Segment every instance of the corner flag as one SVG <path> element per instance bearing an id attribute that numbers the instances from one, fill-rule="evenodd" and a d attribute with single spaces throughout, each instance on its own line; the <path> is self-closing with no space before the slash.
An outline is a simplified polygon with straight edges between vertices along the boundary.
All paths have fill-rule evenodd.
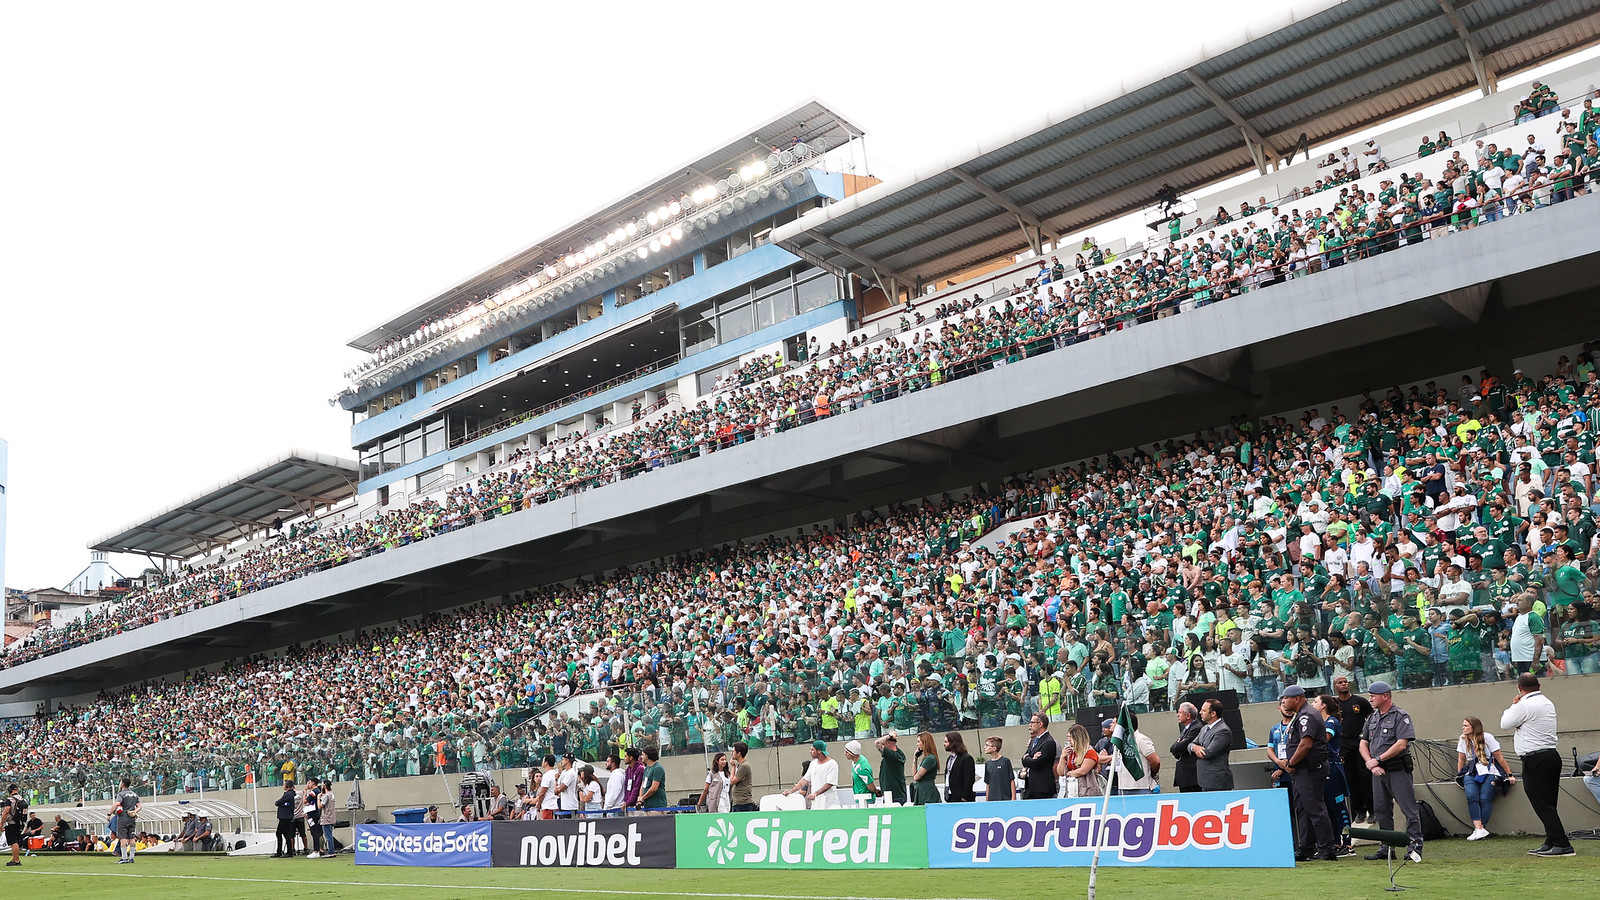
<path id="1" fill-rule="evenodd" d="M 1125 703 L 1119 711 L 1118 718 L 1111 737 L 1111 744 L 1120 757 L 1122 768 L 1134 781 L 1144 778 L 1144 759 L 1138 748 L 1134 734 L 1135 730 L 1131 713 Z"/>

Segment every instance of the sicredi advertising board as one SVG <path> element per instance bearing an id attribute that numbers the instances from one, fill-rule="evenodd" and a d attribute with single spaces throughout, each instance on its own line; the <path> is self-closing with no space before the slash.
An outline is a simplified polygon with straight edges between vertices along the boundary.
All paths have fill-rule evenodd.
<path id="1" fill-rule="evenodd" d="M 395 825 L 357 824 L 353 861 L 358 865 L 425 866 L 436 867 L 486 867 L 490 865 L 490 822 L 462 822 L 449 824 L 415 824 Z"/>
<path id="2" fill-rule="evenodd" d="M 805 810 L 779 812 L 676 816 L 678 868 L 722 869 L 751 868 L 923 868 L 927 866 L 926 823 L 922 807 L 895 807 L 875 809 Z"/>
<path id="3" fill-rule="evenodd" d="M 930 866 L 938 868 L 1089 866 L 1097 840 L 1101 844 L 1100 866 L 1203 867 L 1294 867 L 1293 838 L 1286 791 L 1279 790 L 1244 791 L 1114 796 L 1102 817 L 1102 799 L 1094 798 L 930 805 L 926 807 Z"/>
<path id="4" fill-rule="evenodd" d="M 492 834 L 492 864 L 498 867 L 649 868 L 672 868 L 676 863 L 676 830 L 672 820 L 665 817 L 636 816 L 627 818 L 589 818 L 546 821 L 523 821 L 495 822 Z"/>

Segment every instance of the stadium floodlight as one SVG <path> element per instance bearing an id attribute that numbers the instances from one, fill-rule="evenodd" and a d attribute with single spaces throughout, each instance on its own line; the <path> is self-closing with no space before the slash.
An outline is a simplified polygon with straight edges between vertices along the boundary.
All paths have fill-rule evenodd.
<path id="1" fill-rule="evenodd" d="M 729 202 L 725 201 L 720 208 L 721 214 L 724 216 L 732 215 L 736 210 L 733 202 Z"/>
<path id="2" fill-rule="evenodd" d="M 756 189 L 757 197 L 762 200 L 767 199 L 771 193 L 768 186 L 762 185 Z"/>
<path id="3" fill-rule="evenodd" d="M 734 211 L 743 211 L 746 205 L 745 200 L 741 197 L 739 198 L 735 198 L 732 204 Z"/>
<path id="4" fill-rule="evenodd" d="M 671 234 L 663 234 L 660 239 L 661 247 L 669 247 L 673 240 Z"/>
<path id="5" fill-rule="evenodd" d="M 660 219 L 660 218 L 655 211 L 651 211 L 646 215 L 646 220 L 649 226 L 653 227 L 657 225 Z"/>
<path id="6" fill-rule="evenodd" d="M 660 239 L 653 239 L 648 244 L 649 248 L 652 253 L 659 252 L 662 246 Z"/>
<path id="7" fill-rule="evenodd" d="M 681 240 L 683 236 L 683 227 L 674 225 L 670 233 L 673 240 Z"/>
<path id="8" fill-rule="evenodd" d="M 662 205 L 655 210 L 658 220 L 665 220 L 671 217 L 671 213 L 669 207 L 665 205 Z"/>
<path id="9" fill-rule="evenodd" d="M 681 204 L 678 201 L 674 201 L 668 204 L 667 208 L 671 216 L 677 216 L 681 214 L 682 208 Z"/>
<path id="10" fill-rule="evenodd" d="M 636 222 L 630 221 L 623 229 L 627 237 L 632 237 L 636 235 L 638 231 L 638 227 Z"/>
<path id="11" fill-rule="evenodd" d="M 774 189 L 774 194 L 779 201 L 787 200 L 789 196 L 788 191 L 780 186 Z"/>
<path id="12" fill-rule="evenodd" d="M 558 276 L 558 270 L 553 266 L 547 266 L 544 268 L 543 273 L 546 278 L 553 279 Z"/>
<path id="13" fill-rule="evenodd" d="M 650 252 L 648 248 L 642 246 L 636 250 L 637 259 L 643 260 L 647 258 Z"/>

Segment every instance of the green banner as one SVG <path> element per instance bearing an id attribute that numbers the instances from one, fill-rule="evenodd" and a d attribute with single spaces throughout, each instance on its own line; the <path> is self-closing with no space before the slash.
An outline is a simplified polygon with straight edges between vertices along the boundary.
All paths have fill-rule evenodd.
<path id="1" fill-rule="evenodd" d="M 677 868 L 927 868 L 928 860 L 925 811 L 919 807 L 884 807 L 867 809 L 809 810 L 762 813 L 698 814 L 676 816 Z"/>

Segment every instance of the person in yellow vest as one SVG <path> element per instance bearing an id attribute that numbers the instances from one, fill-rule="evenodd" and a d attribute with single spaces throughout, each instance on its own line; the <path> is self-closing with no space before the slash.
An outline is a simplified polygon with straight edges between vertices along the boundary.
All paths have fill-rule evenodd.
<path id="1" fill-rule="evenodd" d="M 839 726 L 839 720 L 837 716 L 841 704 L 839 699 L 833 695 L 831 688 L 823 687 L 823 698 L 819 704 L 820 720 L 820 729 L 824 740 L 832 741 L 837 739 Z"/>
<path id="2" fill-rule="evenodd" d="M 1063 688 L 1062 682 L 1057 673 L 1052 673 L 1041 679 L 1038 690 L 1040 710 L 1050 722 L 1062 722 L 1061 696 Z"/>

